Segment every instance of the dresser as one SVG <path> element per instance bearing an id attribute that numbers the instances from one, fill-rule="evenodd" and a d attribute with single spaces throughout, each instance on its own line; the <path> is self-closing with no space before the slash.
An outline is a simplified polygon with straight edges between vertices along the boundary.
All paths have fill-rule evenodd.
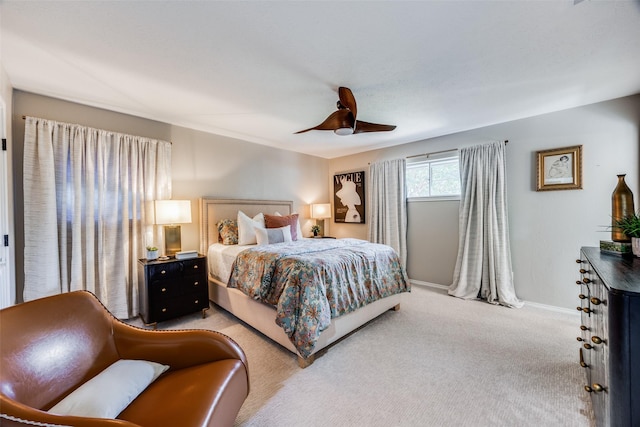
<path id="1" fill-rule="evenodd" d="M 577 308 L 581 313 L 580 336 L 576 337 L 580 344 L 579 353 L 579 363 L 584 368 L 586 381 L 584 391 L 590 394 L 597 426 L 627 427 L 640 426 L 640 259 L 602 253 L 598 248 L 582 247 L 579 260 L 579 279 L 576 283 L 579 287 L 579 304 Z"/>
<path id="2" fill-rule="evenodd" d="M 144 322 L 149 325 L 202 310 L 203 318 L 206 311 L 209 307 L 206 257 L 200 255 L 195 258 L 180 260 L 173 259 L 165 260 L 153 260 L 139 259 L 138 265 L 139 312 Z"/>

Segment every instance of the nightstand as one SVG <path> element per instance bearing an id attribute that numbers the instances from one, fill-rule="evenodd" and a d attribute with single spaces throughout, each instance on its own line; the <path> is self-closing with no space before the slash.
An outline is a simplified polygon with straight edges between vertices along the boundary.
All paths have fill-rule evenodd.
<path id="1" fill-rule="evenodd" d="M 142 319 L 146 325 L 154 325 L 159 322 L 202 310 L 203 319 L 205 312 L 209 307 L 206 256 L 199 255 L 195 258 L 181 260 L 171 259 L 162 261 L 141 259 L 138 262 L 138 276 L 139 310 Z"/>

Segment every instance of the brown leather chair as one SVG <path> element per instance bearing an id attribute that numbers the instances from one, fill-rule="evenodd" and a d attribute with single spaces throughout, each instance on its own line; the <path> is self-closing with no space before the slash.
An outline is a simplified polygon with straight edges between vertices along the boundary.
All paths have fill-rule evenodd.
<path id="1" fill-rule="evenodd" d="M 228 337 L 218 332 L 200 330 L 151 331 L 130 326 L 113 317 L 92 293 L 76 291 L 19 304 L 0 311 L 0 415 L 0 426 L 28 425 L 185 427 L 190 426 L 231 426 L 249 392 L 249 381 L 246 357 L 240 347 Z M 56 415 L 46 412 L 71 392 L 119 359 L 136 359 L 157 362 L 171 367 L 152 383 L 115 419 L 92 418 Z"/>

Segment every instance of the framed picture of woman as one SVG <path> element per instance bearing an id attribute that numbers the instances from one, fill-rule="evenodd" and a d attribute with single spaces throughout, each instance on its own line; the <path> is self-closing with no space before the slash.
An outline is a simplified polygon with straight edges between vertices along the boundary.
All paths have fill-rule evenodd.
<path id="1" fill-rule="evenodd" d="M 357 172 L 347 172 L 334 175 L 334 213 L 333 217 L 335 223 L 352 223 L 365 224 L 365 190 L 364 171 Z"/>
<path id="2" fill-rule="evenodd" d="M 537 153 L 537 174 L 536 191 L 578 189 L 582 189 L 582 145 L 539 151 Z"/>

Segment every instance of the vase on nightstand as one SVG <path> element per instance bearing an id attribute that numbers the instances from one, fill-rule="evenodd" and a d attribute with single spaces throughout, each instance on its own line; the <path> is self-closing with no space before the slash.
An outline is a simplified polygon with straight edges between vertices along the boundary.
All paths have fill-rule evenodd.
<path id="1" fill-rule="evenodd" d="M 616 225 L 618 221 L 634 214 L 635 212 L 632 192 L 627 185 L 625 181 L 625 174 L 618 175 L 618 183 L 612 195 L 612 240 L 616 242 L 629 242 L 630 238 Z"/>

